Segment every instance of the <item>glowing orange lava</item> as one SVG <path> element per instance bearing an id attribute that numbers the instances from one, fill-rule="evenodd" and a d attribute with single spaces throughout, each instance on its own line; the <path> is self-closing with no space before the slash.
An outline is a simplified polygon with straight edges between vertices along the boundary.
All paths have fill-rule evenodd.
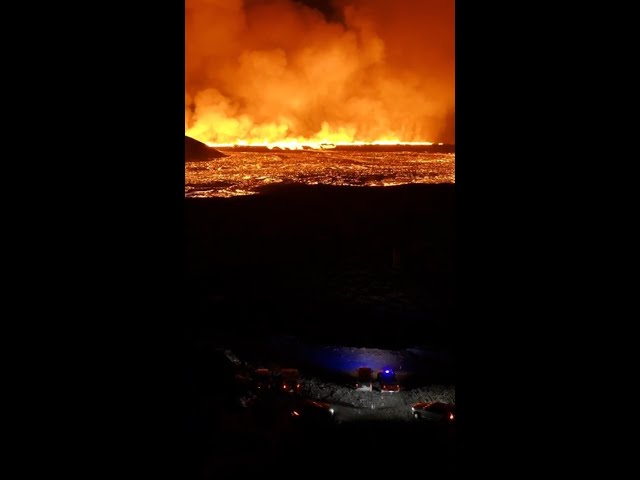
<path id="1" fill-rule="evenodd" d="M 236 144 L 231 144 L 208 142 L 204 142 L 207 146 L 215 148 L 229 148 L 237 146 L 264 147 L 270 149 L 277 148 L 291 150 L 297 150 L 310 149 L 321 150 L 332 149 L 341 146 L 362 146 L 375 145 L 402 146 L 429 146 L 435 144 L 432 142 L 403 142 L 396 140 L 382 140 L 371 142 L 346 142 L 334 143 L 327 141 L 319 141 L 299 140 L 268 142 L 259 142 L 255 143 L 242 140 L 239 140 Z M 437 145 L 443 145 L 441 142 Z"/>
<path id="2" fill-rule="evenodd" d="M 455 145 L 455 71 L 454 0 L 336 0 L 331 2 L 331 14 L 324 13 L 305 0 L 185 0 L 185 135 L 212 146 L 267 147 L 291 150 L 330 149 L 334 146 L 384 145 L 431 145 L 435 142 Z"/>

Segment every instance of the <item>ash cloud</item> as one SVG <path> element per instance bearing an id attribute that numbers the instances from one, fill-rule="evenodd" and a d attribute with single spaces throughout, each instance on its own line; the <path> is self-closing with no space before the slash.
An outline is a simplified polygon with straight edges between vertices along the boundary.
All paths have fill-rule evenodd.
<path id="1" fill-rule="evenodd" d="M 187 135 L 206 142 L 233 143 L 244 140 L 254 143 L 313 140 L 334 142 L 383 140 L 455 142 L 454 55 L 454 0 L 393 0 L 318 0 L 186 0 L 185 130 Z"/>

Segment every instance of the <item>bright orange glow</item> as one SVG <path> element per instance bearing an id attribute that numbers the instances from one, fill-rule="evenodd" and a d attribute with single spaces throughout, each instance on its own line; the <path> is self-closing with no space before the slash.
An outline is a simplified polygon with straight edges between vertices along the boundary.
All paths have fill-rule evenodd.
<path id="1" fill-rule="evenodd" d="M 185 196 L 190 197 L 228 197 L 259 194 L 261 187 L 295 182 L 308 185 L 322 185 L 373 187 L 383 187 L 419 183 L 425 184 L 455 183 L 455 154 L 420 152 L 423 147 L 406 147 L 418 151 L 382 151 L 385 147 L 379 147 L 381 151 L 317 150 L 287 150 L 237 151 L 233 149 L 219 149 L 229 156 L 206 162 L 185 162 Z"/>
<path id="2" fill-rule="evenodd" d="M 452 421 L 454 419 L 454 415 L 452 414 L 451 413 L 449 417 Z"/>
<path id="3" fill-rule="evenodd" d="M 265 147 L 269 149 L 277 148 L 293 150 L 301 150 L 305 148 L 316 149 L 331 149 L 340 146 L 356 146 L 379 145 L 396 145 L 419 146 L 428 146 L 433 145 L 433 142 L 402 142 L 399 140 L 385 140 L 370 142 L 360 142 L 362 141 L 332 143 L 324 141 L 316 142 L 303 140 L 301 141 L 281 141 L 270 143 L 254 143 L 246 141 L 240 141 L 236 144 L 229 144 L 210 142 L 204 142 L 207 146 L 215 148 L 228 148 L 238 146 Z"/>
<path id="4" fill-rule="evenodd" d="M 299 413 L 297 411 L 293 411 L 292 414 L 292 415 L 297 416 L 299 416 Z"/>
<path id="5" fill-rule="evenodd" d="M 299 150 L 303 148 L 330 149 L 337 145 L 367 145 L 455 143 L 454 58 L 454 0 L 333 0 L 333 15 L 326 15 L 304 4 L 304 0 L 185 0 L 185 135 L 213 146 L 263 146 Z"/>

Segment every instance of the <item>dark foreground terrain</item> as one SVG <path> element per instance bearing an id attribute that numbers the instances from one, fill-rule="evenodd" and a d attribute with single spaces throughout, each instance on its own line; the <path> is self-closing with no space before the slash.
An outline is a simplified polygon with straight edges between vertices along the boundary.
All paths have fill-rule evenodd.
<path id="1" fill-rule="evenodd" d="M 300 394 L 287 394 L 274 390 L 247 396 L 247 389 L 237 382 L 238 369 L 229 363 L 221 352 L 203 348 L 190 352 L 186 389 L 189 405 L 185 419 L 186 432 L 183 444 L 188 455 L 184 478 L 214 479 L 229 476 L 244 478 L 249 474 L 274 475 L 278 478 L 297 478 L 320 475 L 341 478 L 345 475 L 388 476 L 404 475 L 415 470 L 431 474 L 456 472 L 456 425 L 441 425 L 412 419 L 409 406 L 405 420 L 396 415 L 389 415 L 379 401 L 375 410 L 364 408 L 357 409 L 347 404 L 330 402 L 336 413 L 334 417 L 309 417 L 295 405 L 309 397 L 306 378 L 301 380 L 306 386 Z M 398 402 L 394 394 L 387 394 L 383 404 Z M 362 397 L 381 397 L 380 392 L 360 393 Z M 253 400 L 247 404 L 237 401 L 243 396 Z M 301 416 L 297 418 L 293 412 L 300 410 Z"/>
<path id="2" fill-rule="evenodd" d="M 259 473 L 298 478 L 309 473 L 327 474 L 394 475 L 423 465 L 427 472 L 454 471 L 454 431 L 430 428 L 416 423 L 384 419 L 384 415 L 364 421 L 324 425 L 292 426 L 290 415 L 264 405 L 256 411 L 238 404 L 234 367 L 219 354 L 224 349 L 258 355 L 273 338 L 294 338 L 313 353 L 313 345 L 336 345 L 382 349 L 402 349 L 423 345 L 454 355 L 454 185 L 411 185 L 383 188 L 338 187 L 289 185 L 268 188 L 259 195 L 229 198 L 185 199 L 185 315 L 187 352 L 185 356 L 186 446 L 190 468 L 198 478 L 214 478 L 227 474 Z M 311 367 L 302 363 L 288 366 L 322 376 L 327 370 L 310 371 Z M 444 382 L 455 384 L 454 372 L 447 370 Z M 281 359 L 291 361 L 290 351 L 280 348 Z M 327 353 L 328 363 L 344 361 Z"/>
<path id="3" fill-rule="evenodd" d="M 295 335 L 309 341 L 347 345 L 392 348 L 418 344 L 450 345 L 453 336 L 454 244 L 454 185 L 412 185 L 382 188 L 312 186 L 272 186 L 259 195 L 230 198 L 185 199 L 186 319 L 199 335 L 258 337 L 281 333 Z"/>

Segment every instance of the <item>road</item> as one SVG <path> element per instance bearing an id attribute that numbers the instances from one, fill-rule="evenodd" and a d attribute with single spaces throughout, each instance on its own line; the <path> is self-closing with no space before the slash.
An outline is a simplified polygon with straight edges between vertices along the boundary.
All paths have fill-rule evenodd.
<path id="1" fill-rule="evenodd" d="M 352 405 L 341 403 L 331 403 L 335 413 L 335 418 L 338 423 L 349 422 L 385 420 L 390 421 L 413 421 L 410 408 L 413 403 L 407 403 L 407 397 L 399 393 L 388 393 L 382 394 L 376 391 L 371 392 L 357 392 L 365 405 L 356 407 Z"/>

